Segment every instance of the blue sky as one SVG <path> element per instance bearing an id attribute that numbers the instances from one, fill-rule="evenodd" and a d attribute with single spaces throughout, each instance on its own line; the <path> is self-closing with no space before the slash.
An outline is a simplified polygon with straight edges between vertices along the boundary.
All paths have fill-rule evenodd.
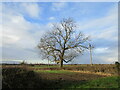
<path id="1" fill-rule="evenodd" d="M 117 24 L 118 16 L 118 7 L 118 3 L 116 2 L 75 2 L 77 3 L 71 2 L 41 2 L 36 3 L 38 2 L 31 3 L 27 2 L 28 3 L 22 2 L 11 2 L 7 3 L 2 3 L 2 28 L 3 26 L 2 44 L 0 47 L 2 49 L 3 60 L 25 60 L 28 62 L 35 62 L 33 63 L 42 62 L 46 62 L 45 60 L 41 60 L 40 56 L 38 55 L 40 54 L 36 48 L 40 38 L 46 31 L 51 30 L 52 24 L 53 23 L 59 22 L 62 18 L 66 18 L 71 17 L 75 20 L 78 26 L 78 27 L 77 31 L 81 31 L 87 35 L 91 36 L 92 43 L 95 47 L 93 50 L 93 63 L 111 63 L 117 60 L 118 60 L 118 45 L 117 47 L 118 41 L 118 22 Z M 90 63 L 89 57 L 89 53 L 87 50 L 81 57 L 81 55 L 75 59 L 72 63 L 81 63 L 83 64 Z"/>

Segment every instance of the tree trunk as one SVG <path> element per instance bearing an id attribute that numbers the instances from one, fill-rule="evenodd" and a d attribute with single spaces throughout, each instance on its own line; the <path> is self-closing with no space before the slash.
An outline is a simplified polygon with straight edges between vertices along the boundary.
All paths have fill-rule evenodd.
<path id="1" fill-rule="evenodd" d="M 60 68 L 64 67 L 63 66 L 63 60 L 61 58 L 60 64 Z"/>
<path id="2" fill-rule="evenodd" d="M 64 67 L 63 66 L 63 58 L 65 50 L 63 48 L 62 54 L 60 56 L 60 68 Z M 64 46 L 65 48 L 65 45 Z"/>

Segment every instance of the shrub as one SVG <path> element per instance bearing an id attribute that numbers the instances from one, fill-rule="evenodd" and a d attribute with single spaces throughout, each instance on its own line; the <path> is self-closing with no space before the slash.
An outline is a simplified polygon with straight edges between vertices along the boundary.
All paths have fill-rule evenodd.
<path id="1" fill-rule="evenodd" d="M 119 65 L 120 63 L 119 62 L 115 62 L 115 65 Z"/>
<path id="2" fill-rule="evenodd" d="M 8 89 L 15 88 L 35 88 L 35 87 L 39 88 L 43 88 L 44 86 L 41 79 L 35 72 L 27 70 L 28 69 L 23 68 L 19 68 L 13 67 L 15 68 L 3 68 L 2 73 L 3 77 L 2 78 L 2 88 L 10 88 Z"/>

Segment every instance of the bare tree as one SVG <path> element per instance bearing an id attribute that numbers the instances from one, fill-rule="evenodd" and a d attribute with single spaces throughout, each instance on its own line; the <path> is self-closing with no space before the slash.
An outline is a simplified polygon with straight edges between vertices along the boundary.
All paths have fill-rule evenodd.
<path id="1" fill-rule="evenodd" d="M 69 18 L 68 19 L 64 19 L 59 23 L 53 24 L 53 28 L 51 29 L 54 29 L 50 31 L 45 34 L 40 40 L 39 45 L 38 43 L 38 48 L 39 48 L 41 52 L 43 57 L 60 64 L 60 67 L 63 67 L 63 62 L 67 63 L 71 61 L 72 60 L 86 49 L 88 49 L 86 42 L 87 42 L 89 38 L 87 35 L 87 37 L 81 32 L 75 31 L 77 27 L 75 21 L 74 23 L 73 19 Z"/>

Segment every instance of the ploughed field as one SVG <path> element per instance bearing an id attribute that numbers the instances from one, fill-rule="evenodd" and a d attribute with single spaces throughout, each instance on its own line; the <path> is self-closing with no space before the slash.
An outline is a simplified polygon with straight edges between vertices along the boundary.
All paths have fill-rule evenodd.
<path id="1" fill-rule="evenodd" d="M 86 64 L 83 64 L 79 65 L 63 65 L 65 66 L 61 69 L 58 65 L 3 65 L 2 68 L 2 78 L 3 88 L 40 88 L 44 89 L 48 88 L 57 89 L 77 88 L 118 88 L 119 86 L 119 81 L 120 81 L 119 77 L 118 73 L 119 75 L 118 69 L 119 71 L 119 67 L 114 64 L 98 64 L 90 65 Z"/>

